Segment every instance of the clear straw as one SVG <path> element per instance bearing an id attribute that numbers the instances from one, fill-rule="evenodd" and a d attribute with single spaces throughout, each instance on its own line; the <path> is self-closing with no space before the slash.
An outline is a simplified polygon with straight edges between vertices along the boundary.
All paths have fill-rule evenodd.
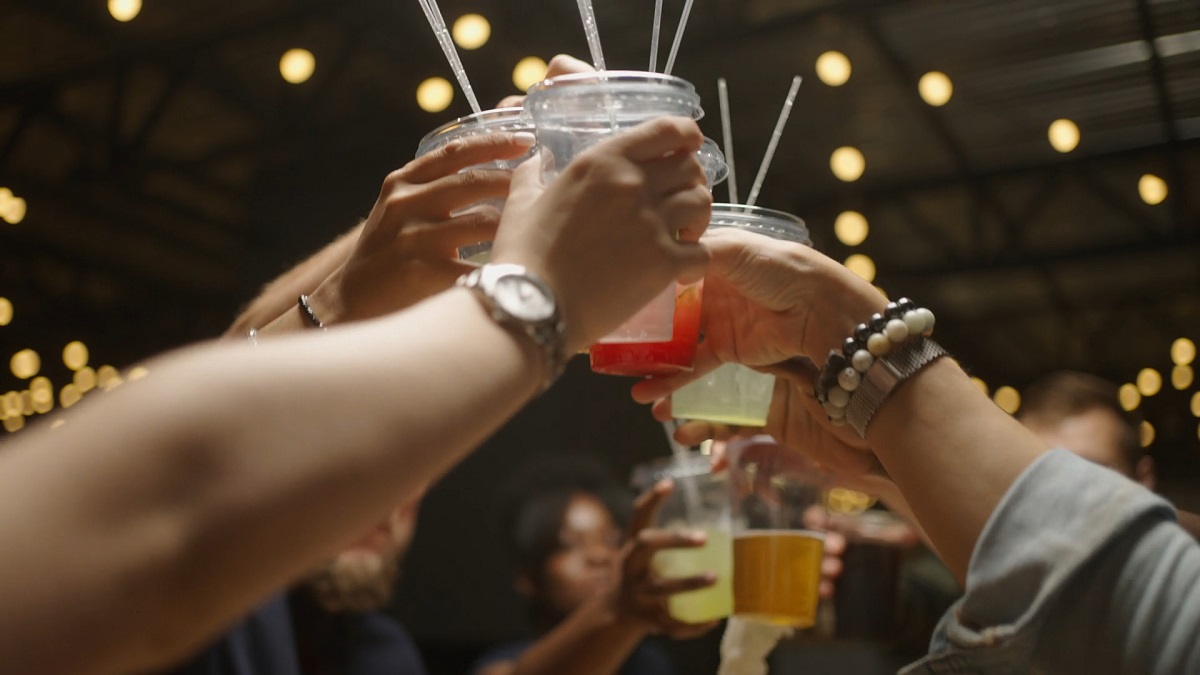
<path id="1" fill-rule="evenodd" d="M 591 0 L 577 0 L 579 9 L 594 67 L 599 71 L 607 70 L 605 64 L 598 32 L 598 28 Z"/>
<path id="2" fill-rule="evenodd" d="M 694 523 L 701 511 L 700 497 L 694 477 L 681 477 L 674 480 L 676 487 L 682 491 L 688 523 Z M 689 449 L 674 439 L 674 433 L 679 424 L 678 420 L 671 420 L 662 423 L 677 467 L 684 467 L 690 456 Z"/>
<path id="3" fill-rule="evenodd" d="M 661 29 L 661 21 L 663 4 L 663 0 L 656 0 L 654 14 L 651 44 L 651 51 L 648 70 L 656 73 Z"/>
<path id="4" fill-rule="evenodd" d="M 419 0 L 420 4 L 461 88 L 475 114 L 481 112 L 480 106 L 470 83 L 439 8 L 436 0 Z"/>
<path id="5" fill-rule="evenodd" d="M 782 109 L 754 183 L 745 206 L 754 206 L 782 134 L 783 128 L 789 116 L 803 78 L 798 75 L 793 78 L 791 87 Z"/>
<path id="6" fill-rule="evenodd" d="M 695 0 L 686 0 L 680 22 L 677 28 L 672 46 L 664 72 L 667 75 L 671 74 L 682 39 L 684 31 Z"/>
<path id="7" fill-rule="evenodd" d="M 725 158 L 728 166 L 728 172 L 727 185 L 730 197 L 730 203 L 738 204 L 738 192 L 735 168 L 730 109 L 728 97 L 728 88 L 725 78 L 718 78 L 719 103 L 724 145 Z"/>

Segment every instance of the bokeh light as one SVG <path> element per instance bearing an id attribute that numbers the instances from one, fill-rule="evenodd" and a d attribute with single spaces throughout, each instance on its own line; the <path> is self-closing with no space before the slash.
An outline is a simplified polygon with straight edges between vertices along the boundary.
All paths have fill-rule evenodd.
<path id="1" fill-rule="evenodd" d="M 937 71 L 932 71 L 924 74 L 918 84 L 918 90 L 921 97 L 926 103 L 932 106 L 939 107 L 948 103 L 953 94 L 953 85 L 949 77 L 944 73 Z"/>
<path id="2" fill-rule="evenodd" d="M 847 268 L 868 282 L 873 282 L 876 275 L 876 267 L 874 261 L 868 256 L 861 254 L 855 254 L 848 257 L 844 263 Z"/>
<path id="3" fill-rule="evenodd" d="M 520 91 L 525 92 L 534 84 L 545 79 L 549 65 L 541 58 L 534 56 L 529 56 L 520 60 L 513 69 L 512 78 L 513 83 Z"/>
<path id="4" fill-rule="evenodd" d="M 123 22 L 128 22 L 137 17 L 142 8 L 142 0 L 108 0 L 107 7 L 111 16 L 118 21 Z"/>
<path id="5" fill-rule="evenodd" d="M 831 170 L 836 177 L 844 182 L 854 182 L 862 176 L 865 170 L 865 158 L 861 151 L 851 146 L 838 147 L 831 155 L 830 160 Z"/>
<path id="6" fill-rule="evenodd" d="M 816 60 L 816 72 L 820 80 L 827 85 L 837 87 L 846 83 L 852 74 L 852 68 L 850 60 L 843 53 L 833 50 L 822 53 Z"/>
<path id="7" fill-rule="evenodd" d="M 1153 444 L 1156 436 L 1156 431 L 1153 425 L 1149 421 L 1144 421 L 1140 423 L 1139 431 L 1141 447 L 1146 448 Z"/>
<path id="8" fill-rule="evenodd" d="M 1122 408 L 1127 411 L 1132 411 L 1137 409 L 1141 402 L 1142 396 L 1137 387 L 1131 383 L 1125 383 L 1118 389 L 1118 399 Z"/>
<path id="9" fill-rule="evenodd" d="M 89 354 L 88 349 L 85 344 L 79 341 L 72 341 L 64 347 L 62 356 L 64 364 L 72 371 L 77 371 L 84 367 L 88 364 Z"/>
<path id="10" fill-rule="evenodd" d="M 862 244 L 869 234 L 869 224 L 864 215 L 856 211 L 844 211 L 837 216 L 834 225 L 835 234 L 842 243 L 848 246 L 856 246 Z"/>
<path id="11" fill-rule="evenodd" d="M 478 14 L 470 13 L 459 17 L 454 23 L 451 29 L 452 36 L 456 44 L 464 50 L 472 50 L 480 48 L 489 40 L 491 33 L 491 26 L 486 18 Z"/>
<path id="12" fill-rule="evenodd" d="M 280 73 L 284 80 L 292 84 L 301 84 L 309 80 L 315 71 L 316 63 L 314 54 L 307 49 L 299 48 L 293 48 L 285 52 L 280 59 L 279 66 Z"/>
<path id="13" fill-rule="evenodd" d="M 1162 384 L 1162 379 L 1161 375 L 1157 370 L 1150 368 L 1144 368 L 1138 374 L 1136 380 L 1137 388 L 1143 397 L 1150 397 L 1156 395 L 1161 390 Z"/>
<path id="14" fill-rule="evenodd" d="M 1149 205 L 1157 205 L 1162 203 L 1166 198 L 1168 194 L 1168 187 L 1165 181 L 1161 178 L 1153 174 L 1145 174 L 1139 179 L 1138 186 L 1139 195 L 1144 202 Z"/>
<path id="15" fill-rule="evenodd" d="M 1194 373 L 1191 365 L 1177 365 L 1173 367 L 1171 374 L 1171 381 L 1174 388 L 1181 391 L 1190 387 L 1194 381 Z"/>
<path id="16" fill-rule="evenodd" d="M 435 113 L 441 112 L 448 108 L 454 97 L 454 89 L 449 81 L 440 77 L 432 77 L 421 82 L 417 89 L 416 98 L 419 107 L 426 112 Z"/>
<path id="17" fill-rule="evenodd" d="M 1048 130 L 1048 138 L 1051 145 L 1056 151 L 1064 154 L 1073 151 L 1078 146 L 1080 139 L 1080 130 L 1074 122 L 1068 119 L 1058 119 L 1051 123 Z"/>
<path id="18" fill-rule="evenodd" d="M 1177 365 L 1189 365 L 1194 361 L 1196 354 L 1196 346 L 1194 342 L 1187 338 L 1179 338 L 1173 342 L 1170 353 L 1172 362 Z"/>
<path id="19" fill-rule="evenodd" d="M 28 379 L 37 375 L 40 370 L 41 364 L 40 357 L 37 352 L 31 349 L 24 349 L 14 354 L 10 361 L 10 368 L 13 375 L 20 379 Z"/>
<path id="20" fill-rule="evenodd" d="M 1020 409 L 1021 399 L 1019 392 L 1014 388 L 1008 385 L 997 388 L 992 399 L 1001 409 L 1010 414 L 1014 414 Z"/>

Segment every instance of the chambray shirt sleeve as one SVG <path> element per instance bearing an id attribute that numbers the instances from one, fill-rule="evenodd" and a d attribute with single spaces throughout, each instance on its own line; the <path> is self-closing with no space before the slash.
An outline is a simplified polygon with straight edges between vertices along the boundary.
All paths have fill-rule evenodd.
<path id="1" fill-rule="evenodd" d="M 901 671 L 903 675 L 934 673 L 1130 673 L 1149 674 L 1200 673 L 1200 546 L 1174 522 L 1174 512 L 1165 501 L 1119 474 L 1058 449 L 1039 458 L 1014 483 L 986 524 L 969 563 L 965 596 L 948 611 L 935 631 L 929 656 Z"/>

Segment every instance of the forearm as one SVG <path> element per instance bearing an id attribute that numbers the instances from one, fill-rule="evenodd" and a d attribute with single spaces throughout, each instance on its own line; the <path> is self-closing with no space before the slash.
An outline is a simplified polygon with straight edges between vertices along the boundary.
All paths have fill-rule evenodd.
<path id="1" fill-rule="evenodd" d="M 601 597 L 585 604 L 527 650 L 521 657 L 512 671 L 511 675 L 615 675 L 646 634 L 646 630 L 630 621 L 622 621 Z"/>
<path id="2" fill-rule="evenodd" d="M 960 582 L 964 579 L 975 543 L 993 510 L 1019 474 L 1047 449 L 1039 439 L 984 397 L 952 360 L 940 359 L 905 381 L 880 408 L 868 430 L 867 440 L 908 502 L 923 530 Z"/>
<path id="3" fill-rule="evenodd" d="M 273 590 L 321 559 L 344 538 L 350 538 L 424 482 L 445 471 L 513 414 L 537 389 L 540 371 L 532 349 L 496 325 L 468 292 L 456 289 L 402 314 L 366 325 L 271 341 L 270 346 L 208 345 L 152 363 L 151 376 L 86 405 L 61 430 L 24 437 L 4 454 L 0 492 L 23 509 L 0 512 L 0 541 L 21 543 L 6 548 L 0 580 L 0 661 L 18 672 L 109 672 L 142 669 L 193 647 Z M 156 626 L 161 635 L 145 635 L 144 626 Z"/>

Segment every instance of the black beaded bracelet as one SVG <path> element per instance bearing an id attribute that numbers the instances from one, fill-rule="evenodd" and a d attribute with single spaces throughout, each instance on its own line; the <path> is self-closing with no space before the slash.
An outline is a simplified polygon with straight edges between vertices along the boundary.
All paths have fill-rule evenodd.
<path id="1" fill-rule="evenodd" d="M 908 297 L 888 304 L 884 312 L 874 314 L 867 323 L 858 324 L 852 336 L 845 339 L 841 351 L 832 350 L 816 382 L 815 394 L 830 420 L 837 425 L 845 424 L 853 395 L 860 388 L 876 360 L 885 358 L 896 348 L 912 339 L 932 335 L 936 317 L 929 309 L 917 307 Z M 856 429 L 861 435 L 866 432 L 856 424 Z"/>
<path id="2" fill-rule="evenodd" d="M 309 303 L 307 295 L 301 294 L 298 299 L 298 304 L 301 311 L 312 325 L 317 328 L 324 330 L 326 328 L 322 321 L 316 316 Z"/>

